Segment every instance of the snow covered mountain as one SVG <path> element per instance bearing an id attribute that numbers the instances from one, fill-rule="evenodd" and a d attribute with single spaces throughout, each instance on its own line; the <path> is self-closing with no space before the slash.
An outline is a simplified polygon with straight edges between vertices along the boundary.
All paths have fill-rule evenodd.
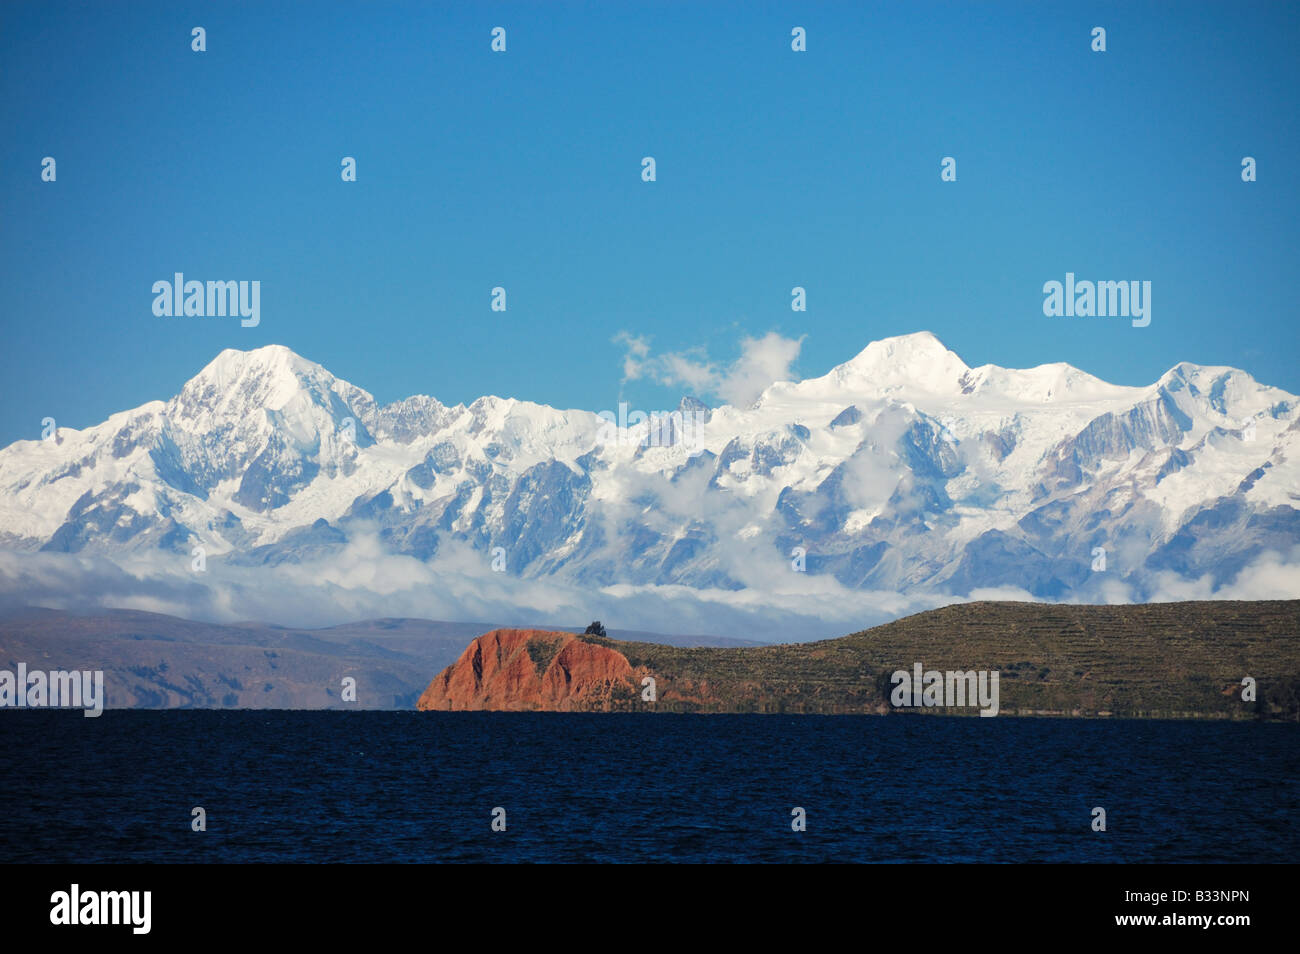
<path id="1" fill-rule="evenodd" d="M 821 378 L 771 384 L 752 406 L 708 409 L 688 398 L 664 441 L 644 422 L 619 431 L 595 414 L 491 397 L 451 408 L 422 395 L 380 407 L 370 394 L 281 346 L 223 352 L 168 401 L 145 404 L 83 431 L 61 429 L 54 441 L 20 441 L 0 450 L 0 545 L 9 550 L 96 554 L 116 558 L 150 551 L 187 559 L 200 546 L 211 563 L 262 567 L 329 559 L 361 534 L 377 535 L 386 550 L 433 563 L 442 551 L 527 579 L 561 579 L 577 586 L 674 585 L 718 591 L 758 590 L 798 568 L 852 589 L 967 594 L 982 588 L 1014 586 L 1042 598 L 1086 598 L 1118 579 L 1140 599 L 1160 578 L 1229 580 L 1263 553 L 1289 554 L 1300 542 L 1300 419 L 1296 396 L 1258 383 L 1239 369 L 1178 364 L 1149 387 L 1116 387 L 1063 363 L 1017 371 L 989 365 L 971 369 L 930 333 L 879 340 Z M 680 426 L 698 412 L 701 429 L 688 435 Z"/>

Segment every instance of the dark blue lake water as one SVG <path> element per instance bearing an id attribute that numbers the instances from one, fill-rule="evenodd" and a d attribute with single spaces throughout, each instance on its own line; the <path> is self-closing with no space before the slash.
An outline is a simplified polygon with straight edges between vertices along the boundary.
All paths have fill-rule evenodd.
<path id="1" fill-rule="evenodd" d="M 694 716 L 380 712 L 112 711 L 91 720 L 74 711 L 0 712 L 0 849 L 6 861 L 199 862 L 682 861 L 1281 862 L 1300 855 L 1300 727 L 1289 725 L 943 717 Z M 191 808 L 206 809 L 207 832 L 191 832 Z M 1095 805 L 1107 810 L 1107 832 L 1090 830 Z M 795 806 L 806 811 L 807 831 L 790 829 Z M 495 807 L 506 809 L 506 831 L 490 829 Z"/>

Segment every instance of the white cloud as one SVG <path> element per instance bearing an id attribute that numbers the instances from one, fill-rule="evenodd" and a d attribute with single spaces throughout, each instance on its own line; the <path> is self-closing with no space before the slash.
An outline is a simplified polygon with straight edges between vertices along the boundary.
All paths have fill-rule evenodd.
<path id="1" fill-rule="evenodd" d="M 214 622 L 253 620 L 292 626 L 323 626 L 369 618 L 409 617 L 523 626 L 581 626 L 598 617 L 612 629 L 691 635 L 711 635 L 775 641 L 792 641 L 839 636 L 903 615 L 953 601 L 946 597 L 849 590 L 830 577 L 794 573 L 787 562 L 767 554 L 747 566 L 745 589 L 695 588 L 680 585 L 624 584 L 596 588 L 556 578 L 522 578 L 490 571 L 490 557 L 464 543 L 449 540 L 430 563 L 385 551 L 372 535 L 355 539 L 340 551 L 310 562 L 272 566 L 231 566 L 210 557 L 204 574 L 190 572 L 188 557 L 157 552 L 133 556 L 119 565 L 99 556 L 0 551 L 0 607 L 40 606 L 86 612 L 109 608 L 137 609 Z"/>
<path id="2" fill-rule="evenodd" d="M 636 630 L 684 635 L 714 635 L 774 641 L 798 641 L 847 635 L 895 618 L 949 604 L 980 600 L 1044 601 L 1015 586 L 982 589 L 960 598 L 941 592 L 868 591 L 845 587 L 832 577 L 792 572 L 788 561 L 756 548 L 751 541 L 735 540 L 726 569 L 744 584 L 743 589 L 695 588 L 680 585 L 622 584 L 596 588 L 554 577 L 529 579 L 490 571 L 490 557 L 464 543 L 448 540 L 431 563 L 386 551 L 374 536 L 360 536 L 340 551 L 311 562 L 264 567 L 230 566 L 209 557 L 207 573 L 190 573 L 188 556 L 157 553 L 133 556 L 119 565 L 99 556 L 0 551 L 0 608 L 40 606 L 86 612 L 111 608 L 136 609 L 213 622 L 253 620 L 292 626 L 323 626 L 379 617 L 408 617 L 522 626 L 581 626 L 598 617 L 612 630 Z M 1151 602 L 1197 599 L 1284 599 L 1300 597 L 1300 550 L 1264 554 L 1217 590 L 1208 576 L 1193 580 L 1162 574 L 1149 598 Z M 1132 603 L 1131 590 L 1120 584 L 1063 601 Z"/>
<path id="3" fill-rule="evenodd" d="M 1149 602 L 1220 599 L 1239 600 L 1271 600 L 1300 598 L 1300 547 L 1294 547 L 1286 554 L 1266 550 L 1244 567 L 1231 580 L 1215 588 L 1211 575 L 1206 574 L 1196 579 L 1183 578 L 1170 571 L 1163 571 L 1157 575 L 1148 598 Z"/>
<path id="4" fill-rule="evenodd" d="M 644 373 L 645 360 L 649 354 L 649 345 L 646 338 L 634 336 L 627 332 L 621 332 L 613 339 L 615 343 L 624 344 L 625 352 L 623 367 L 623 382 L 640 379 Z"/>
<path id="5" fill-rule="evenodd" d="M 683 387 L 699 396 L 716 397 L 733 406 L 746 407 L 753 403 L 765 388 L 776 382 L 794 379 L 792 367 L 800 352 L 803 338 L 788 338 L 770 330 L 761 337 L 743 337 L 740 342 L 740 354 L 730 365 L 721 365 L 711 360 L 702 348 L 652 355 L 648 340 L 623 331 L 613 339 L 625 347 L 623 382 L 646 378 L 667 386 Z"/>

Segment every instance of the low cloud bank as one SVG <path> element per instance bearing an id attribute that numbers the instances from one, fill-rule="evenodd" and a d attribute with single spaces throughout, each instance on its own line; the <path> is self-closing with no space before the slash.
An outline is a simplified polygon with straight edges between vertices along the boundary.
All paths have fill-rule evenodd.
<path id="1" fill-rule="evenodd" d="M 596 588 L 554 577 L 527 579 L 493 571 L 481 552 L 464 545 L 447 544 L 430 563 L 386 551 L 376 536 L 361 536 L 337 552 L 315 561 L 262 567 L 232 566 L 210 557 L 204 573 L 191 570 L 189 557 L 155 552 L 111 560 L 104 556 L 0 550 L 0 609 L 39 606 L 84 612 L 113 608 L 134 609 L 214 622 L 256 620 L 288 626 L 318 627 L 377 617 L 415 617 L 445 620 L 485 620 L 507 625 L 576 626 L 598 618 L 610 629 L 734 637 L 774 641 L 798 641 L 839 636 L 933 607 L 972 600 L 1037 600 L 1018 586 L 979 589 L 963 597 L 937 592 L 885 592 L 848 589 L 830 577 L 789 571 L 742 590 L 700 589 L 677 585 L 623 584 Z M 1226 583 L 1216 586 L 1208 575 L 1191 581 L 1171 573 L 1156 575 L 1150 593 L 1100 573 L 1095 585 L 1063 602 L 1117 603 L 1215 599 L 1283 599 L 1300 597 L 1300 547 L 1287 553 L 1265 552 Z"/>

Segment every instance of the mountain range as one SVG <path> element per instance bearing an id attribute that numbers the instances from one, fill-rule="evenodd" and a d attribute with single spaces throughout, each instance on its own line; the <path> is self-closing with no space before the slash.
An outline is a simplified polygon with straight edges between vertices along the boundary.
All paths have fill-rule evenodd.
<path id="1" fill-rule="evenodd" d="M 281 569 L 328 564 L 363 538 L 378 551 L 448 570 L 618 594 L 620 586 L 743 601 L 746 595 L 788 590 L 817 600 L 855 591 L 965 598 L 998 587 L 1048 601 L 1144 601 L 1180 585 L 1216 588 L 1238 579 L 1258 560 L 1292 561 L 1300 539 L 1300 421 L 1296 397 L 1232 368 L 1177 364 L 1149 386 L 1117 386 L 1061 362 L 1024 370 L 967 365 L 928 331 L 878 340 L 820 378 L 770 384 L 750 407 L 715 406 L 685 397 L 668 424 L 488 396 L 454 407 L 422 394 L 388 404 L 283 346 L 223 351 L 170 398 L 120 412 L 85 430 L 60 428 L 50 440 L 18 441 L 0 450 L 0 548 L 16 554 L 62 553 L 120 562 L 166 559 L 176 566 Z M 0 566 L 9 589 L 26 584 Z"/>

